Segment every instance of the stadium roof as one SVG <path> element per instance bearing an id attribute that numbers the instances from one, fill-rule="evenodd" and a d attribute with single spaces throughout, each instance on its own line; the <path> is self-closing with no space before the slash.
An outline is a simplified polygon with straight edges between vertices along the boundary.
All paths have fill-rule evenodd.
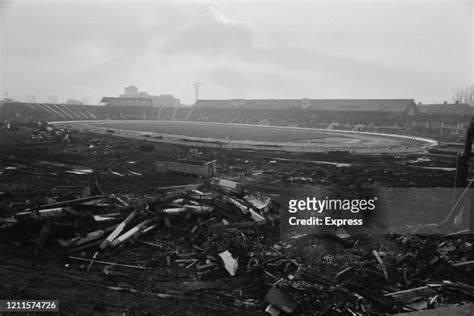
<path id="1" fill-rule="evenodd" d="M 311 99 L 309 109 L 317 110 L 336 111 L 375 111 L 398 112 L 402 112 L 411 106 L 415 105 L 414 99 L 324 99 L 326 100 Z"/>
<path id="2" fill-rule="evenodd" d="M 316 110 L 325 111 L 373 111 L 402 112 L 415 104 L 414 99 L 258 99 L 254 100 L 236 99 L 230 99 L 226 100 L 198 100 L 193 107 L 221 108 L 274 109 L 288 109 L 295 108 Z"/>
<path id="3" fill-rule="evenodd" d="M 474 114 L 474 108 L 467 104 L 461 103 L 446 103 L 442 104 L 421 104 L 417 106 L 419 114 L 442 115 L 470 115 Z"/>
<path id="4" fill-rule="evenodd" d="M 127 105 L 142 106 L 152 106 L 152 100 L 151 98 L 147 98 L 139 97 L 135 98 L 115 97 L 103 97 L 101 101 L 101 103 L 106 103 L 110 105 L 118 105 L 123 106 Z"/>

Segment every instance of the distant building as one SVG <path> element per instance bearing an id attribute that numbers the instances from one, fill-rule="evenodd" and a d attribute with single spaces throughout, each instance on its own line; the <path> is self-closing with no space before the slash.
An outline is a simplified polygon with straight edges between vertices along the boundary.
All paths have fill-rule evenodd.
<path id="1" fill-rule="evenodd" d="M 129 86 L 124 88 L 124 95 L 119 96 L 122 97 L 133 97 L 138 96 L 139 92 L 138 91 L 138 87 L 133 85 L 131 85 Z"/>
<path id="2" fill-rule="evenodd" d="M 164 107 L 180 107 L 181 103 L 179 99 L 170 94 L 157 96 L 158 95 L 151 95 L 144 91 L 139 91 L 138 86 L 130 85 L 124 88 L 124 94 L 119 95 L 119 97 L 106 97 L 102 98 L 101 103 L 112 106 L 119 106 L 123 105 L 136 106 Z"/>

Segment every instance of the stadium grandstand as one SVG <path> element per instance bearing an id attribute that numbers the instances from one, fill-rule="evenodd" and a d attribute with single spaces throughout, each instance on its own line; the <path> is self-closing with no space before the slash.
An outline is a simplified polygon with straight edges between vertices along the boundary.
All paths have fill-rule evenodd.
<path id="1" fill-rule="evenodd" d="M 5 103 L 0 106 L 0 119 L 21 122 L 55 121 L 92 120 L 169 120 L 185 117 L 184 116 L 188 114 L 182 111 L 190 111 L 186 108 L 168 107 L 153 107 L 129 105 L 119 106 L 72 105 L 68 104 L 36 103 L 30 103 L 13 102 L 9 103 Z"/>
<path id="2" fill-rule="evenodd" d="M 416 104 L 413 99 L 281 99 L 247 100 L 243 99 L 221 100 L 198 100 L 192 107 L 152 106 L 150 99 L 140 99 L 140 104 L 123 97 L 113 98 L 104 97 L 103 100 L 118 99 L 123 103 L 112 106 L 107 105 L 103 106 L 43 103 L 4 102 L 0 105 L 0 120 L 35 123 L 39 121 L 95 120 L 182 120 L 264 125 L 338 129 L 382 132 L 437 137 L 446 139 L 460 137 L 474 114 L 474 107 L 460 103 L 428 104 Z"/>
<path id="3" fill-rule="evenodd" d="M 457 102 L 453 103 L 444 102 L 443 104 L 417 104 L 418 113 L 415 126 L 417 129 L 434 130 L 438 130 L 444 132 L 456 134 L 461 133 L 466 129 L 471 119 L 474 115 L 474 107 L 467 104 Z"/>
<path id="4" fill-rule="evenodd" d="M 193 107 L 193 113 L 190 117 L 196 120 L 225 121 L 234 116 L 235 109 L 257 122 L 267 121 L 273 122 L 282 120 L 299 121 L 303 120 L 305 125 L 321 122 L 335 122 L 353 124 L 376 124 L 395 123 L 403 126 L 410 117 L 416 115 L 416 105 L 413 99 L 307 99 L 274 100 L 198 100 Z M 280 110 L 278 114 L 274 110 Z"/>
<path id="5" fill-rule="evenodd" d="M 101 99 L 101 103 L 105 105 L 114 106 L 146 106 L 151 107 L 152 105 L 152 100 L 151 98 L 147 98 L 117 97 L 104 97 Z"/>

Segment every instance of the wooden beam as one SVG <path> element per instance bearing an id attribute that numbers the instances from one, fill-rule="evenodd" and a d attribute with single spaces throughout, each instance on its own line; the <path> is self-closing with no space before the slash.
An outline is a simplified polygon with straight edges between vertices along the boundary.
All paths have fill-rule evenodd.
<path id="1" fill-rule="evenodd" d="M 466 205 L 467 201 L 472 198 L 470 197 L 468 193 L 473 185 L 473 180 L 469 181 L 469 185 L 466 187 L 454 206 L 446 218 L 441 224 L 444 225 L 450 225 L 451 223 L 458 214 L 462 207 L 462 206 Z"/>

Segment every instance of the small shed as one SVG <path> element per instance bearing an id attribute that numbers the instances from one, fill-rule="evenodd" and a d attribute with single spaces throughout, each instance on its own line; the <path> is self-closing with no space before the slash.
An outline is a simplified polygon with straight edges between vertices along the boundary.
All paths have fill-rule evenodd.
<path id="1" fill-rule="evenodd" d="M 180 161 L 172 162 L 171 161 L 157 162 L 157 170 L 162 172 L 182 174 L 200 176 L 207 178 L 215 176 L 216 164 L 216 160 L 205 162 L 201 161 L 185 160 Z"/>

